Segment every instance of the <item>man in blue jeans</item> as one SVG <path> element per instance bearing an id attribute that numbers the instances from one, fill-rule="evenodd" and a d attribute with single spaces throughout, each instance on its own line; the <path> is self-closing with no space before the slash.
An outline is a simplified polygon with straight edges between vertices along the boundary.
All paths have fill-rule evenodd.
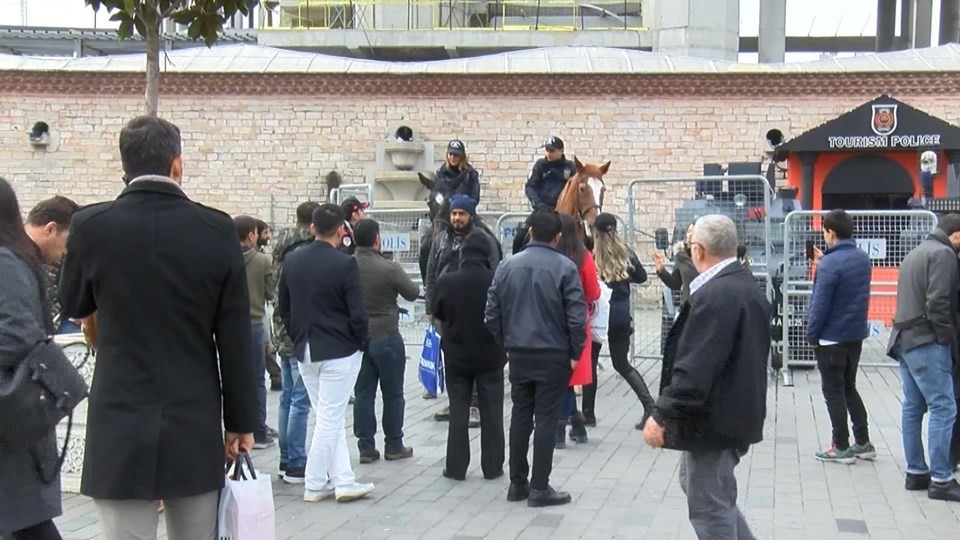
<path id="1" fill-rule="evenodd" d="M 948 214 L 940 217 L 937 229 L 907 255 L 901 265 L 898 279 L 897 306 L 888 354 L 899 361 L 904 397 L 902 405 L 902 435 L 907 468 L 905 488 L 912 491 L 927 490 L 929 499 L 960 502 L 960 486 L 954 477 L 954 470 L 950 457 L 950 445 L 953 427 L 957 412 L 952 375 L 953 353 L 956 346 L 958 295 L 960 288 L 956 253 L 960 247 L 960 215 Z M 930 415 L 928 429 L 929 468 L 925 459 L 921 434 L 923 415 L 928 411 Z"/>
<path id="2" fill-rule="evenodd" d="M 299 360 L 295 353 L 294 343 L 288 335 L 279 314 L 275 311 L 273 316 L 274 344 L 280 358 L 281 376 L 281 391 L 278 415 L 278 422 L 281 476 L 286 483 L 301 484 L 305 482 L 307 424 L 311 407 L 307 391 L 299 372 Z M 273 253 L 274 274 L 279 281 L 285 257 L 298 249 L 313 242 L 314 238 L 310 231 L 313 212 L 320 205 L 315 202 L 306 202 L 298 205 L 296 226 L 279 231 L 276 236 Z"/>
<path id="3" fill-rule="evenodd" d="M 368 314 L 370 343 L 363 357 L 355 385 L 354 432 L 357 438 L 361 464 L 370 463 L 380 459 L 380 453 L 376 448 L 376 418 L 375 405 L 376 389 L 379 381 L 383 400 L 384 458 L 390 461 L 412 457 L 413 449 L 403 445 L 403 424 L 405 404 L 403 389 L 405 361 L 405 347 L 398 328 L 399 310 L 397 299 L 398 295 L 409 301 L 417 300 L 419 289 L 399 264 L 384 257 L 380 252 L 381 244 L 379 223 L 371 219 L 362 219 L 354 225 L 353 232 L 356 248 L 355 255 L 359 271 L 363 300 Z"/>

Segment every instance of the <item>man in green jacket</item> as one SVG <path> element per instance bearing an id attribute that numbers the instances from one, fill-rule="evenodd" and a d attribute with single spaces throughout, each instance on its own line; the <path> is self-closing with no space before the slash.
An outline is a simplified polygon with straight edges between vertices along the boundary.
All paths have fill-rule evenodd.
<path id="1" fill-rule="evenodd" d="M 283 481 L 293 484 L 303 484 L 305 480 L 307 423 L 311 407 L 307 392 L 299 371 L 299 360 L 296 355 L 293 341 L 287 334 L 285 327 L 278 313 L 274 310 L 273 321 L 273 344 L 280 358 L 282 384 L 278 416 L 278 424 L 280 455 L 280 470 Z M 301 247 L 311 244 L 315 239 L 310 230 L 313 213 L 320 204 L 311 201 L 300 204 L 297 209 L 295 226 L 277 231 L 274 238 L 273 259 L 274 274 L 278 282 L 282 273 L 284 261 L 287 256 Z"/>
<path id="2" fill-rule="evenodd" d="M 269 448 L 276 444 L 268 430 L 266 419 L 267 393 L 265 375 L 266 371 L 265 354 L 267 346 L 264 319 L 267 301 L 275 298 L 276 282 L 270 258 L 257 250 L 258 237 L 256 220 L 249 216 L 239 216 L 234 219 L 244 258 L 250 303 L 252 343 L 253 343 L 252 353 L 257 379 L 258 422 L 257 429 L 254 433 L 254 448 Z"/>

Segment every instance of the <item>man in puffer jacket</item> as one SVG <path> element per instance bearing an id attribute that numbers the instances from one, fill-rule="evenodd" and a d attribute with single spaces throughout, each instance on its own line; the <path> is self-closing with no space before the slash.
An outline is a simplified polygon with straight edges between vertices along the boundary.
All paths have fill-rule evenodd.
<path id="1" fill-rule="evenodd" d="M 816 271 L 807 329 L 807 340 L 814 348 L 822 381 L 822 388 L 832 426 L 832 444 L 830 448 L 816 454 L 818 461 L 852 463 L 857 459 L 875 459 L 876 451 L 869 439 L 866 409 L 856 387 L 856 379 L 863 341 L 868 335 L 867 323 L 872 269 L 868 255 L 858 247 L 853 239 L 854 225 L 852 218 L 844 211 L 838 209 L 830 212 L 823 220 L 822 233 L 828 247 L 821 257 L 815 256 Z M 847 412 L 852 420 L 855 444 L 850 445 L 847 423 Z"/>

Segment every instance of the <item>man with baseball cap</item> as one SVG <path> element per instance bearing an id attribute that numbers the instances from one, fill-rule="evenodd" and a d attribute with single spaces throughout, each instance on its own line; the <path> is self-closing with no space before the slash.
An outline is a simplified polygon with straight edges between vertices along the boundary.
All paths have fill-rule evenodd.
<path id="1" fill-rule="evenodd" d="M 535 211 L 555 210 L 558 199 L 569 178 L 576 174 L 576 165 L 565 157 L 564 150 L 564 142 L 558 137 L 550 136 L 542 146 L 545 152 L 545 156 L 537 160 L 533 167 L 525 188 L 525 193 Z"/>
<path id="2" fill-rule="evenodd" d="M 352 256 L 356 249 L 353 230 L 353 226 L 358 222 L 363 219 L 365 215 L 365 211 L 369 206 L 369 202 L 362 202 L 355 197 L 347 197 L 341 204 L 341 208 L 345 216 L 345 223 L 340 250 Z"/>

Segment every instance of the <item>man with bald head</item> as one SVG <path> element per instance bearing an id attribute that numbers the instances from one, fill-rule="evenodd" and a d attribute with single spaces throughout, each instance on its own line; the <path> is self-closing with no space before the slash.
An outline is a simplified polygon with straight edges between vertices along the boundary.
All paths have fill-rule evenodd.
<path id="1" fill-rule="evenodd" d="M 697 220 L 691 242 L 691 258 L 700 275 L 690 283 L 690 294 L 668 335 L 664 349 L 664 376 L 668 380 L 644 429 L 644 439 L 652 446 L 683 451 L 680 472 L 681 487 L 687 495 L 690 520 L 700 540 L 717 538 L 745 540 L 755 539 L 736 503 L 737 491 L 734 469 L 750 446 L 761 441 L 766 409 L 767 362 L 770 345 L 770 305 L 757 286 L 752 274 L 738 263 L 736 226 L 730 218 L 722 215 L 707 215 Z"/>

